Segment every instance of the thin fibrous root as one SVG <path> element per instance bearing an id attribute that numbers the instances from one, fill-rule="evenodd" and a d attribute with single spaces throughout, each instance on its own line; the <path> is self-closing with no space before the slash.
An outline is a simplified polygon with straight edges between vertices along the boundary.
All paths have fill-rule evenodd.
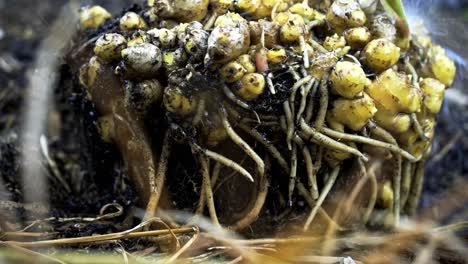
<path id="1" fill-rule="evenodd" d="M 256 164 L 257 166 L 257 170 L 260 175 L 264 175 L 265 171 L 265 166 L 264 162 L 256 152 L 237 134 L 232 127 L 227 118 L 226 113 L 222 113 L 222 120 L 223 126 L 227 133 L 230 139 L 244 151 L 247 155 L 251 157 Z"/>
<path id="2" fill-rule="evenodd" d="M 419 78 L 417 73 L 414 67 L 410 62 L 408 57 L 406 57 L 404 61 L 406 67 L 411 74 L 412 76 L 412 82 L 413 86 L 419 89 L 420 89 L 419 82 Z M 425 134 L 423 129 L 417 118 L 415 113 L 411 113 L 411 120 L 413 124 L 415 130 L 418 134 L 422 140 L 427 141 L 428 139 Z"/>
<path id="3" fill-rule="evenodd" d="M 316 50 L 317 50 L 322 53 L 326 53 L 330 52 L 321 45 L 321 44 L 316 41 L 311 37 L 309 39 L 309 43 L 315 51 Z"/>
<path id="4" fill-rule="evenodd" d="M 326 20 L 324 19 L 320 20 L 314 20 L 308 23 L 307 26 L 308 29 L 311 30 L 316 27 L 319 26 L 324 25 L 326 22 Z"/>
<path id="5" fill-rule="evenodd" d="M 319 132 L 315 129 L 306 124 L 304 119 L 302 117 L 300 121 L 300 126 L 303 133 L 304 133 L 308 140 L 312 139 L 318 142 L 324 146 L 331 149 L 348 153 L 350 153 L 359 157 L 365 161 L 368 161 L 368 158 L 362 153 L 358 150 L 347 145 L 337 141 Z"/>
<path id="6" fill-rule="evenodd" d="M 238 126 L 245 132 L 263 145 L 283 169 L 287 172 L 290 170 L 288 165 L 286 161 L 283 157 L 278 149 L 261 134 L 261 133 L 254 129 L 249 127 L 244 124 L 240 123 Z"/>
<path id="7" fill-rule="evenodd" d="M 316 176 L 316 172 L 314 169 L 313 161 L 312 160 L 312 156 L 309 149 L 301 138 L 297 135 L 295 135 L 294 140 L 295 143 L 301 148 L 303 157 L 304 157 L 304 162 L 305 162 L 308 179 L 308 181 L 310 189 L 310 193 L 313 199 L 315 200 L 319 197 L 319 193 L 317 183 Z"/>
<path id="8" fill-rule="evenodd" d="M 296 115 L 296 122 L 299 122 L 299 120 L 304 112 L 307 104 L 307 99 L 310 92 L 312 88 L 315 83 L 315 79 L 312 79 L 304 88 L 301 95 L 303 95 L 302 96 L 299 108 Z"/>
<path id="9" fill-rule="evenodd" d="M 210 30 L 213 26 L 215 22 L 218 17 L 218 15 L 214 10 L 213 13 L 210 15 L 209 19 L 208 19 L 203 27 L 204 30 Z"/>
<path id="10" fill-rule="evenodd" d="M 413 125 L 415 130 L 418 134 L 421 140 L 427 141 L 428 139 L 425 134 L 423 129 L 415 113 L 413 113 L 409 116 L 411 117 L 411 121 Z"/>
<path id="11" fill-rule="evenodd" d="M 303 230 L 306 231 L 308 230 L 318 211 L 321 207 L 323 203 L 334 184 L 339 174 L 340 170 L 340 166 L 338 166 L 333 169 L 324 187 L 323 188 L 321 193 L 315 205 L 306 221 L 304 225 Z"/>
<path id="12" fill-rule="evenodd" d="M 348 54 L 351 49 L 351 47 L 349 46 L 344 46 L 346 47 L 336 49 L 334 52 L 336 57 L 341 58 L 347 54 Z"/>
<path id="13" fill-rule="evenodd" d="M 236 171 L 231 171 L 229 174 L 223 175 L 222 179 L 219 179 L 218 177 L 218 181 L 216 186 L 213 185 L 215 184 L 212 184 L 214 188 L 213 188 L 214 193 L 218 192 L 218 191 L 221 187 L 224 184 L 234 177 L 238 172 Z M 244 156 L 240 162 L 239 163 L 242 167 L 249 156 Z"/>
<path id="14" fill-rule="evenodd" d="M 306 145 L 302 148 L 302 152 L 306 166 L 306 168 L 310 190 L 311 195 L 314 200 L 318 198 L 319 196 L 318 186 L 317 183 L 316 174 L 314 170 L 314 167 L 311 154 L 309 149 Z"/>
<path id="15" fill-rule="evenodd" d="M 251 109 L 249 105 L 240 99 L 236 97 L 236 95 L 231 91 L 227 85 L 222 85 L 222 89 L 224 93 L 225 96 L 235 104 L 240 107 L 246 110 L 251 111 Z"/>
<path id="16" fill-rule="evenodd" d="M 349 54 L 346 54 L 345 57 L 347 57 L 351 59 L 352 61 L 360 66 L 362 66 L 360 61 L 353 55 Z"/>
<path id="17" fill-rule="evenodd" d="M 233 225 L 228 228 L 234 230 L 239 230 L 243 229 L 247 227 L 256 220 L 265 202 L 268 192 L 268 178 L 264 175 L 258 175 L 259 190 L 257 193 L 257 197 L 252 207 L 244 217 L 238 221 Z M 267 159 L 267 165 L 269 164 L 268 159 Z"/>
<path id="18" fill-rule="evenodd" d="M 408 197 L 411 185 L 412 177 L 412 166 L 411 162 L 405 160 L 403 164 L 402 175 L 401 198 L 400 208 L 404 208 L 407 202 Z"/>
<path id="19" fill-rule="evenodd" d="M 307 171 L 309 184 L 311 191 L 310 191 L 313 198 L 313 199 L 317 199 L 319 195 L 316 177 L 316 172 L 319 170 L 314 170 L 314 167 L 311 154 L 310 155 L 310 151 L 302 139 L 302 138 L 295 134 L 293 136 L 294 143 L 299 147 L 301 148 L 305 163 L 306 163 L 306 169 Z M 286 132 L 287 131 L 286 122 L 284 118 L 280 118 L 280 125 L 282 129 Z M 290 171 L 286 170 L 286 174 Z"/>
<path id="20" fill-rule="evenodd" d="M 203 177 L 203 183 L 206 197 L 206 201 L 210 216 L 213 223 L 215 225 L 219 227 L 220 225 L 217 215 L 215 206 L 214 201 L 213 191 L 210 176 L 208 162 L 206 157 L 202 155 L 199 155 L 199 161 L 201 166 L 201 170 Z"/>
<path id="21" fill-rule="evenodd" d="M 206 192 L 206 186 L 204 178 L 201 187 L 200 194 L 196 210 L 195 209 L 195 214 L 196 216 L 200 216 L 204 214 L 204 211 L 206 203 L 206 197 L 207 199 Z"/>
<path id="22" fill-rule="evenodd" d="M 209 158 L 220 163 L 225 166 L 230 168 L 237 172 L 241 175 L 247 178 L 249 181 L 254 182 L 254 180 L 251 174 L 236 162 L 222 155 L 207 149 L 201 149 L 202 152 Z"/>
<path id="23" fill-rule="evenodd" d="M 307 70 L 304 66 L 300 66 L 300 70 L 302 75 L 302 77 L 307 77 L 309 74 Z"/>
<path id="24" fill-rule="evenodd" d="M 289 150 L 292 150 L 292 140 L 294 132 L 294 123 L 291 109 L 289 104 L 286 100 L 283 104 L 283 108 L 285 115 L 286 119 L 287 131 L 287 145 Z"/>
<path id="25" fill-rule="evenodd" d="M 196 217 L 200 216 L 204 214 L 204 210 L 205 208 L 207 195 L 206 194 L 206 187 L 205 180 L 203 177 L 201 188 L 199 194 L 199 198 L 196 210 L 195 211 L 195 215 L 193 219 L 192 220 Z M 200 155 L 196 153 L 196 148 L 192 147 L 192 154 L 195 155 Z M 202 173 L 202 178 L 203 176 L 203 171 Z M 200 163 L 200 158 L 198 158 L 199 160 Z M 192 225 L 191 221 L 190 222 Z"/>
<path id="26" fill-rule="evenodd" d="M 287 124 L 286 117 L 284 116 L 280 116 L 280 121 L 279 119 L 280 123 L 279 121 L 280 126 L 284 133 L 287 133 Z"/>
<path id="27" fill-rule="evenodd" d="M 271 121 L 278 121 L 279 119 L 279 117 L 275 115 L 260 114 L 258 115 L 262 120 Z"/>
<path id="28" fill-rule="evenodd" d="M 317 130 L 318 129 L 322 128 L 325 122 L 326 114 L 328 109 L 329 99 L 329 94 L 327 84 L 327 80 L 322 80 L 320 84 L 320 104 L 319 109 L 316 120 L 315 119 L 314 126 Z"/>
<path id="29" fill-rule="evenodd" d="M 394 191 L 393 200 L 393 209 L 394 225 L 399 227 L 400 216 L 400 212 L 401 206 L 400 208 L 401 200 L 400 202 L 401 186 L 402 162 L 402 156 L 398 153 L 394 153 L 394 162 L 395 162 L 393 170 L 393 187 Z M 377 128 L 372 131 L 374 134 L 393 145 L 398 146 L 398 142 L 390 133 L 383 129 Z"/>
<path id="30" fill-rule="evenodd" d="M 392 144 L 373 139 L 357 135 L 342 133 L 344 132 L 340 132 L 327 128 L 323 127 L 320 131 L 329 136 L 339 140 L 343 140 L 352 142 L 361 143 L 390 150 L 391 151 L 402 156 L 411 161 L 414 162 L 418 161 L 418 159 L 406 151 L 402 149 L 397 145 Z M 374 127 L 370 129 L 376 129 Z"/>
<path id="31" fill-rule="evenodd" d="M 265 31 L 263 27 L 262 26 L 262 30 L 260 38 L 260 42 L 262 49 L 265 49 Z M 267 67 L 268 69 L 268 65 L 267 63 Z"/>
<path id="32" fill-rule="evenodd" d="M 289 206 L 292 206 L 292 197 L 295 187 L 296 183 L 297 171 L 297 145 L 295 144 L 292 145 L 291 158 L 291 162 L 289 178 L 288 197 Z"/>
<path id="33" fill-rule="evenodd" d="M 292 115 L 294 115 L 295 109 L 295 99 L 297 91 L 300 88 L 304 85 L 311 81 L 313 78 L 313 77 L 309 75 L 299 80 L 295 83 L 291 89 L 290 98 L 289 97 L 289 102 L 291 109 Z"/>
<path id="34" fill-rule="evenodd" d="M 275 128 L 280 124 L 276 121 L 263 121 L 260 123 L 256 120 L 248 118 L 244 118 L 240 121 L 246 123 L 254 123 L 255 127 L 270 127 Z"/>
<path id="35" fill-rule="evenodd" d="M 296 81 L 294 82 L 298 82 L 301 79 L 299 74 L 291 65 L 290 67 L 289 65 L 288 70 L 291 74 L 293 78 Z"/>
<path id="36" fill-rule="evenodd" d="M 154 217 L 165 183 L 168 162 L 171 150 L 170 136 L 170 132 L 166 130 L 163 142 L 162 149 L 160 157 L 158 164 L 158 168 L 156 174 L 154 178 L 150 177 L 149 182 L 151 190 L 149 200 L 147 204 L 146 211 L 144 218 L 144 220 Z"/>
<path id="37" fill-rule="evenodd" d="M 219 176 L 221 168 L 222 165 L 218 162 L 216 162 L 213 168 L 212 176 L 211 178 L 211 182 L 213 187 L 215 186 L 219 178 Z"/>
<path id="38" fill-rule="evenodd" d="M 410 194 L 407 201 L 407 211 L 409 215 L 414 215 L 416 211 L 418 204 L 419 199 L 421 195 L 424 175 L 424 161 L 420 161 L 414 166 L 416 166 L 414 178 L 410 192 Z"/>
<path id="39" fill-rule="evenodd" d="M 260 117 L 257 112 L 251 109 L 248 109 L 250 112 L 254 114 L 255 118 L 256 119 L 252 119 L 248 117 L 243 116 L 236 110 L 229 106 L 226 106 L 225 110 L 226 110 L 229 115 L 234 117 L 242 122 L 247 121 L 256 123 L 256 125 L 261 125 L 265 122 L 262 122 L 262 120 L 273 120 L 275 119 L 268 118 L 265 116 Z"/>
<path id="40" fill-rule="evenodd" d="M 315 82 L 313 86 L 311 92 L 309 92 L 309 101 L 306 110 L 306 114 L 305 119 L 307 123 L 310 123 L 311 120 L 313 115 L 315 103 L 315 96 L 317 92 L 320 82 L 316 81 Z"/>
<path id="41" fill-rule="evenodd" d="M 417 73 L 413 65 L 410 63 L 409 58 L 410 57 L 406 57 L 404 60 L 405 64 L 406 67 L 411 74 L 412 76 L 412 83 L 414 87 L 419 88 L 420 88 L 419 83 L 419 78 Z"/>

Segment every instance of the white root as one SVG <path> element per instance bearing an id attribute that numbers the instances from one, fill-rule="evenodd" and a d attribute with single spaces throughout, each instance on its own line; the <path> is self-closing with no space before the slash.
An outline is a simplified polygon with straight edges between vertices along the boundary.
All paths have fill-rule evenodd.
<path id="1" fill-rule="evenodd" d="M 260 175 L 263 176 L 265 172 L 265 166 L 264 162 L 256 152 L 235 132 L 228 120 L 225 114 L 223 114 L 222 120 L 223 126 L 227 133 L 230 139 L 237 145 L 249 156 L 253 159 L 257 166 L 257 170 Z"/>

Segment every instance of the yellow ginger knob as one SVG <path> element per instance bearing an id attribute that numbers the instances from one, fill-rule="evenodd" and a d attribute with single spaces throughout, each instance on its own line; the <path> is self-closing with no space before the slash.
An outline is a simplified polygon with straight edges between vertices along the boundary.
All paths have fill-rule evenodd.
<path id="1" fill-rule="evenodd" d="M 333 70 L 330 77 L 331 82 L 332 90 L 335 94 L 338 94 L 346 98 L 351 99 L 355 97 L 363 91 L 365 87 L 369 85 L 371 82 L 366 76 L 364 71 L 361 66 L 355 63 L 346 61 L 341 61 L 336 64 Z"/>
<path id="2" fill-rule="evenodd" d="M 393 43 L 386 39 L 377 39 L 372 41 L 364 48 L 365 62 L 368 67 L 377 72 L 381 72 L 388 69 L 394 65 L 398 61 L 400 57 L 400 49 Z"/>

